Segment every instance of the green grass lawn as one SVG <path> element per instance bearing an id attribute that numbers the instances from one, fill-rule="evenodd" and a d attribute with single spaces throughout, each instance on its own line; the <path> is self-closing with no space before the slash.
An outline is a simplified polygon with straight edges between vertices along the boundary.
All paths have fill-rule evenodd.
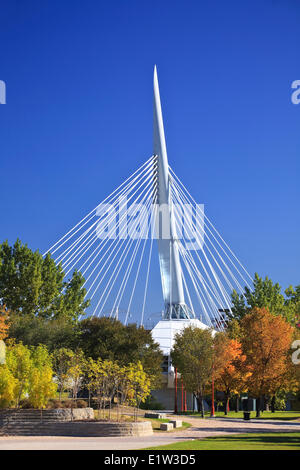
<path id="1" fill-rule="evenodd" d="M 300 433 L 250 433 L 248 434 L 244 434 L 225 436 L 208 437 L 202 440 L 194 440 L 181 442 L 174 444 L 157 447 L 148 448 L 145 450 L 300 450 Z"/>
<path id="2" fill-rule="evenodd" d="M 259 419 L 290 420 L 300 420 L 300 411 L 276 411 L 275 413 L 264 411 Z M 233 418 L 243 418 L 243 411 L 238 412 L 230 411 L 226 417 L 223 412 L 215 412 L 216 417 Z M 179 413 L 183 415 L 188 415 L 197 417 L 201 417 L 201 413 L 189 412 Z M 256 412 L 252 410 L 251 415 L 252 420 L 256 416 Z M 209 417 L 211 413 L 206 412 L 204 417 Z"/>

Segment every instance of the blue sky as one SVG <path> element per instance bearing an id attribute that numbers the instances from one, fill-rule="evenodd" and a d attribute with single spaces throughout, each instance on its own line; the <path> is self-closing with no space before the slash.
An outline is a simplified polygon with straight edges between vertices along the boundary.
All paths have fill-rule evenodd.
<path id="1" fill-rule="evenodd" d="M 0 78 L 7 84 L 7 105 L 0 105 L 1 223 L 0 239 L 14 242 L 17 237 L 34 249 L 44 251 L 135 170 L 152 152 L 152 85 L 153 65 L 157 63 L 170 164 L 199 203 L 204 203 L 207 214 L 249 271 L 269 276 L 283 286 L 299 284 L 300 249 L 299 190 L 300 106 L 291 104 L 291 83 L 300 77 L 299 47 L 300 41 L 300 3 L 296 0 L 195 1 L 185 0 L 120 1 L 2 0 L 0 4 Z"/>

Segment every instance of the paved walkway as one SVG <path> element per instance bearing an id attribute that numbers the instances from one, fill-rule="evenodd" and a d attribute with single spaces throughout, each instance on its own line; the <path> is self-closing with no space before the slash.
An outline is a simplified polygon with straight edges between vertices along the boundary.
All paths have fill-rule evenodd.
<path id="1" fill-rule="evenodd" d="M 167 433 L 156 433 L 152 436 L 144 437 L 85 437 L 22 437 L 18 436 L 14 437 L 0 437 L 0 450 L 77 450 L 126 450 L 139 449 L 169 444 L 187 440 L 200 439 L 205 437 L 230 434 L 234 433 L 279 432 L 300 432 L 300 422 L 265 420 L 257 420 L 253 419 L 249 422 L 246 422 L 241 419 L 221 418 L 208 418 L 204 420 L 197 418 L 184 416 L 183 420 L 193 425 L 187 430 Z"/>

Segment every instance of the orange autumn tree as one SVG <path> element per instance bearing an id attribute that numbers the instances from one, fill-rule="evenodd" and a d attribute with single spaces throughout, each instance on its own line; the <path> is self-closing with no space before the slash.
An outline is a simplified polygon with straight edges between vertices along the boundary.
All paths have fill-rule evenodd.
<path id="1" fill-rule="evenodd" d="M 9 312 L 5 306 L 0 306 L 0 340 L 4 340 L 8 335 L 9 323 L 8 324 Z"/>
<path id="2" fill-rule="evenodd" d="M 242 335 L 241 334 L 242 349 L 247 358 L 245 362 L 245 365 L 252 368 L 252 373 L 247 380 L 247 386 L 250 396 L 257 398 L 257 409 L 256 416 L 259 417 L 262 405 L 262 398 L 273 396 L 287 378 L 290 358 L 289 354 L 293 336 L 293 327 L 280 315 L 272 315 L 267 308 L 254 308 L 250 313 L 244 316 L 240 323 Z"/>
<path id="3" fill-rule="evenodd" d="M 251 374 L 251 367 L 246 364 L 246 357 L 242 352 L 242 346 L 240 342 L 235 339 L 230 339 L 226 334 L 222 334 L 223 338 L 221 336 L 217 335 L 215 339 L 215 368 L 214 375 L 216 388 L 224 393 L 225 397 L 225 414 L 226 416 L 229 406 L 229 401 L 232 396 L 241 394 L 247 390 L 246 382 Z"/>

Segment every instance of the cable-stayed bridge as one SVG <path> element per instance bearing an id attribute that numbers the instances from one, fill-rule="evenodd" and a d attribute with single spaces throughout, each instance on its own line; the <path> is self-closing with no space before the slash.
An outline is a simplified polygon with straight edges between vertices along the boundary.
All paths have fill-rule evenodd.
<path id="1" fill-rule="evenodd" d="M 125 323 L 135 321 L 142 325 L 158 319 L 158 315 L 153 313 L 154 303 L 161 310 L 163 319 L 167 321 L 178 320 L 190 321 L 199 320 L 209 327 L 222 330 L 231 307 L 231 294 L 233 290 L 242 293 L 245 285 L 249 285 L 251 277 L 205 213 L 203 205 L 197 204 L 181 180 L 169 166 L 165 138 L 156 67 L 154 73 L 154 137 L 153 154 L 127 179 L 62 237 L 48 250 L 61 265 L 67 278 L 75 269 L 81 272 L 85 280 L 86 298 L 92 302 L 87 314 L 93 316 L 106 316 L 117 318 Z M 149 289 L 151 282 L 155 288 Z M 158 289 L 158 276 L 160 284 Z"/>

